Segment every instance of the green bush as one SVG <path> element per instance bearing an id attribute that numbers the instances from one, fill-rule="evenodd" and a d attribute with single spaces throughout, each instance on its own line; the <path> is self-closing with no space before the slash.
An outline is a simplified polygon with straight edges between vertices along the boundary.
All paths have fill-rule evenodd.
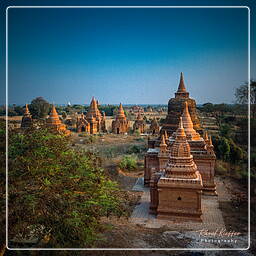
<path id="1" fill-rule="evenodd" d="M 119 162 L 119 167 L 124 170 L 131 171 L 135 171 L 133 170 L 137 169 L 137 158 L 134 156 L 130 156 L 126 155 L 128 156 L 124 156 L 120 163 Z"/>
<path id="2" fill-rule="evenodd" d="M 141 152 L 141 150 L 139 146 L 135 145 L 131 146 L 130 146 L 127 153 L 130 154 L 137 154 Z"/>

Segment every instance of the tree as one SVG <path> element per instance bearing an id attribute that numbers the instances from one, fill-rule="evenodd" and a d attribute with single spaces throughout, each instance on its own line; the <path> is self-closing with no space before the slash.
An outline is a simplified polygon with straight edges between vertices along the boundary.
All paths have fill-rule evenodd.
<path id="1" fill-rule="evenodd" d="M 49 237 L 48 247 L 90 247 L 97 238 L 101 227 L 100 218 L 112 214 L 116 214 L 120 215 L 122 212 L 121 203 L 117 194 L 119 191 L 116 184 L 105 175 L 104 171 L 100 166 L 100 159 L 94 154 L 89 152 L 77 151 L 69 147 L 69 138 L 56 134 L 49 133 L 46 129 L 31 129 L 21 132 L 9 131 L 9 199 L 8 203 L 9 215 L 9 241 L 17 235 L 21 237 L 26 237 L 30 232 L 34 232 L 38 238 Z M 5 129 L 0 131 L 4 133 Z"/>
<path id="2" fill-rule="evenodd" d="M 220 158 L 226 161 L 229 160 L 230 151 L 230 147 L 228 139 L 224 137 L 220 137 L 218 148 L 219 154 L 220 154 Z"/>
<path id="3" fill-rule="evenodd" d="M 237 103 L 242 104 L 248 104 L 248 83 L 246 82 L 238 88 L 237 88 L 235 93 L 236 101 Z M 250 100 L 252 117 L 255 118 L 256 114 L 256 81 L 252 79 L 251 78 L 250 85 Z"/>
<path id="4" fill-rule="evenodd" d="M 201 109 L 206 112 L 213 112 L 214 110 L 214 105 L 211 103 L 206 103 L 202 105 Z"/>
<path id="5" fill-rule="evenodd" d="M 244 153 L 242 149 L 238 146 L 236 145 L 232 139 L 229 140 L 230 150 L 230 161 L 234 163 L 236 163 L 243 159 L 245 154 Z"/>
<path id="6" fill-rule="evenodd" d="M 222 124 L 220 127 L 220 135 L 224 137 L 229 138 L 231 133 L 231 126 L 228 124 Z"/>
<path id="7" fill-rule="evenodd" d="M 34 99 L 33 99 L 30 105 L 29 106 L 30 113 L 32 114 L 32 117 L 37 119 L 40 118 L 45 118 L 48 114 L 50 110 L 50 104 L 42 97 L 38 97 Z"/>

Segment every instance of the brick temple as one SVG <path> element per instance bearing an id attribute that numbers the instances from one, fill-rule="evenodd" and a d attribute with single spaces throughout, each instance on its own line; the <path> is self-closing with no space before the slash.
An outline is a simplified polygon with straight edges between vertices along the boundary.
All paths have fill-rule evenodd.
<path id="1" fill-rule="evenodd" d="M 180 117 L 179 127 L 175 133 L 173 143 L 168 155 L 168 161 L 164 168 L 159 171 L 152 174 L 150 182 L 150 197 L 151 195 L 150 212 L 156 214 L 158 219 L 181 220 L 186 220 L 201 221 L 202 210 L 201 209 L 202 180 L 201 176 L 194 161 L 190 150 L 190 146 L 187 140 L 187 136 L 183 127 L 182 118 Z M 161 136 L 160 153 L 165 154 L 167 153 L 167 146 L 164 135 Z"/>
<path id="2" fill-rule="evenodd" d="M 211 140 L 205 131 L 203 138 L 200 133 L 203 133 L 199 120 L 196 115 L 195 102 L 194 100 L 188 98 L 189 94 L 185 88 L 183 74 L 181 74 L 178 90 L 175 95 L 175 104 L 173 104 L 172 98 L 169 102 L 168 107 L 168 114 L 164 124 L 160 132 L 161 136 L 148 140 L 148 150 L 145 156 L 144 184 L 149 187 L 151 176 L 156 172 L 160 172 L 167 167 L 166 166 L 169 160 L 169 156 L 176 138 L 175 127 L 178 126 L 177 121 L 181 116 L 187 141 L 190 147 L 191 153 L 193 155 L 193 159 L 202 177 L 203 183 L 203 194 L 216 195 L 216 186 L 214 180 L 214 176 L 215 170 L 214 170 L 216 158 Z M 161 141 L 164 136 L 166 146 L 166 150 L 162 151 Z M 183 110 L 177 112 L 177 106 L 178 108 Z"/>
<path id="3" fill-rule="evenodd" d="M 105 114 L 105 113 L 102 114 L 98 108 L 99 104 L 98 100 L 97 100 L 93 97 L 90 104 L 88 112 L 84 116 L 83 112 L 80 116 L 77 117 L 76 124 L 76 128 L 77 132 L 84 132 L 88 134 L 96 134 L 100 132 L 106 132 L 105 119 L 106 119 Z"/>
<path id="4" fill-rule="evenodd" d="M 70 130 L 67 130 L 66 125 L 62 123 L 56 110 L 55 106 L 53 105 L 49 116 L 46 121 L 46 127 L 56 132 L 64 133 L 66 135 L 70 135 Z"/>
<path id="5" fill-rule="evenodd" d="M 89 122 L 90 126 L 90 134 L 95 134 L 101 132 L 105 132 L 105 115 L 102 115 L 98 108 L 99 104 L 94 97 L 93 97 L 91 101 L 89 109 L 87 113 L 86 114 L 86 120 Z M 79 124 L 78 125 L 79 127 Z"/>
<path id="6" fill-rule="evenodd" d="M 152 135 L 156 135 L 159 134 L 160 128 L 159 124 L 156 118 L 154 117 L 151 122 L 150 125 L 149 129 L 149 133 Z"/>
<path id="7" fill-rule="evenodd" d="M 122 104 L 120 103 L 118 110 L 118 112 L 115 118 L 112 123 L 112 132 L 116 134 L 124 134 L 128 132 L 129 128 L 129 122 L 126 118 L 123 108 Z"/>
<path id="8" fill-rule="evenodd" d="M 136 132 L 134 131 L 139 131 L 139 133 L 145 133 L 146 129 L 146 124 L 141 114 L 141 112 L 138 112 L 138 114 L 133 126 L 133 131 Z"/>
<path id="9" fill-rule="evenodd" d="M 196 111 L 196 103 L 194 99 L 190 98 L 185 86 L 183 73 L 181 73 L 180 78 L 180 80 L 177 92 L 175 93 L 175 97 L 170 99 L 168 103 L 168 113 L 165 120 L 161 130 L 162 134 L 165 130 L 169 136 L 178 128 L 179 118 L 181 115 L 183 110 L 184 102 L 187 102 L 189 111 L 193 124 L 193 128 L 197 131 L 201 133 L 202 133 L 202 130 L 199 119 L 198 119 Z"/>

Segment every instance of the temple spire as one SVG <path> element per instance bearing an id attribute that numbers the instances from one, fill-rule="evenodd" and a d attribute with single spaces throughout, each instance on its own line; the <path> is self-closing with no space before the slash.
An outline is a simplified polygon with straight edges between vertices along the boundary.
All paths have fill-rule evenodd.
<path id="1" fill-rule="evenodd" d="M 30 115 L 29 108 L 28 109 L 28 104 L 26 104 L 25 112 L 24 115 Z"/>
<path id="2" fill-rule="evenodd" d="M 186 90 L 185 84 L 184 81 L 183 72 L 181 72 L 179 85 L 178 88 L 177 92 L 175 94 L 175 98 L 189 98 L 189 94 Z"/>
<path id="3" fill-rule="evenodd" d="M 167 144 L 166 143 L 164 134 L 162 134 L 161 138 L 160 149 L 160 153 L 166 153 L 167 148 Z"/>
<path id="4" fill-rule="evenodd" d="M 124 112 L 123 107 L 121 102 L 119 106 L 119 111 L 122 112 Z"/>
<path id="5" fill-rule="evenodd" d="M 179 88 L 178 86 L 178 91 L 176 92 L 186 92 L 186 90 L 184 82 L 183 72 L 181 72 L 180 79 Z"/>
<path id="6" fill-rule="evenodd" d="M 126 119 L 126 118 L 122 104 L 120 103 L 118 110 L 118 112 L 116 116 L 116 119 Z"/>
<path id="7" fill-rule="evenodd" d="M 182 117 L 180 117 L 179 126 L 176 132 L 176 139 L 186 138 L 186 136 L 185 131 L 183 126 Z"/>
<path id="8" fill-rule="evenodd" d="M 183 125 L 187 138 L 187 139 L 192 140 L 200 140 L 200 135 L 195 131 L 193 127 L 193 123 L 188 109 L 188 104 L 186 100 L 184 103 L 184 107 L 182 115 L 182 119 Z"/>
<path id="9" fill-rule="evenodd" d="M 162 134 L 160 146 L 166 146 L 165 138 L 164 134 Z"/>

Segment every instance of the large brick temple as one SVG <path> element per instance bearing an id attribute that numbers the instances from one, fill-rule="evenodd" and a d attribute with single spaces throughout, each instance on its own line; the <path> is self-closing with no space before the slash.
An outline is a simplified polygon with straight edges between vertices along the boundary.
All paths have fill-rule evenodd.
<path id="1" fill-rule="evenodd" d="M 160 136 L 152 138 L 148 140 L 148 149 L 145 158 L 144 182 L 145 186 L 149 186 L 151 178 L 154 177 L 154 173 L 162 172 L 166 168 L 172 148 L 175 142 L 176 133 L 179 123 L 179 119 L 182 118 L 186 139 L 190 147 L 191 153 L 193 155 L 193 159 L 202 177 L 203 185 L 203 194 L 216 195 L 216 186 L 214 180 L 214 176 L 215 170 L 214 170 L 216 158 L 210 136 L 209 138 L 206 132 L 202 138 L 203 131 L 196 113 L 196 105 L 195 100 L 189 98 L 189 94 L 186 90 L 184 82 L 183 74 L 181 73 L 180 81 L 177 92 L 175 94 L 175 98 L 170 99 L 168 105 L 168 113 L 160 132 Z M 165 143 L 160 143 L 164 137 Z"/>
<path id="2" fill-rule="evenodd" d="M 181 116 L 183 109 L 184 102 L 188 102 L 188 107 L 193 124 L 193 128 L 197 131 L 201 133 L 202 133 L 202 129 L 200 125 L 200 122 L 197 116 L 196 111 L 196 104 L 195 100 L 189 97 L 189 92 L 186 91 L 184 80 L 183 73 L 181 73 L 180 80 L 177 92 L 175 93 L 175 97 L 170 99 L 168 103 L 168 113 L 165 120 L 161 130 L 161 134 L 162 133 L 167 130 L 167 134 L 170 135 L 178 128 L 179 118 Z"/>
<path id="3" fill-rule="evenodd" d="M 202 210 L 201 209 L 202 180 L 201 176 L 194 161 L 182 122 L 182 118 L 180 117 L 179 127 L 175 133 L 173 143 L 168 155 L 168 159 L 167 163 L 162 170 L 153 174 L 152 175 L 150 183 L 150 193 L 151 197 L 150 208 L 151 213 L 157 214 L 157 218 L 175 220 L 188 220 L 201 221 Z M 167 151 L 167 145 L 163 134 L 160 145 L 160 152 L 164 155 Z"/>

